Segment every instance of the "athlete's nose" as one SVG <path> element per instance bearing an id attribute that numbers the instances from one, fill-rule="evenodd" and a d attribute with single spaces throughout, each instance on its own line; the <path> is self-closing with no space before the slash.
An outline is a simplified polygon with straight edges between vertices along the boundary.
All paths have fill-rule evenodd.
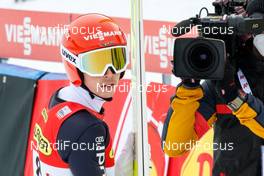
<path id="1" fill-rule="evenodd" d="M 106 72 L 104 76 L 107 77 L 111 77 L 115 74 L 114 70 L 110 67 L 109 67 Z"/>

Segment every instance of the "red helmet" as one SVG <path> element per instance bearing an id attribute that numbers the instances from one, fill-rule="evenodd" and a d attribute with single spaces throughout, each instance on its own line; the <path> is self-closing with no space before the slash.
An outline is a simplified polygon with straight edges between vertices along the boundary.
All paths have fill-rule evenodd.
<path id="1" fill-rule="evenodd" d="M 83 83 L 79 75 L 78 68 L 81 72 L 86 73 L 93 75 L 97 75 L 97 72 L 105 72 L 108 66 L 112 66 L 115 71 L 124 73 L 125 68 L 128 64 L 128 59 L 126 55 L 127 53 L 125 48 L 127 44 L 126 38 L 123 32 L 114 20 L 104 15 L 98 14 L 87 14 L 79 17 L 70 24 L 67 31 L 64 35 L 61 44 L 61 53 L 66 72 L 69 79 L 74 85 L 79 86 Z M 118 61 L 113 61 L 113 58 L 101 60 L 104 58 L 109 57 L 107 56 L 118 58 Z M 95 68 L 94 63 L 97 63 L 97 66 L 103 68 Z"/>

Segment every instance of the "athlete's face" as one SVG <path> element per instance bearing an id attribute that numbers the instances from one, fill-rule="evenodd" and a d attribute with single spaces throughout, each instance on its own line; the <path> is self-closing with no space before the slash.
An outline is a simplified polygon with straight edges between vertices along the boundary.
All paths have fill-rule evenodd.
<path id="1" fill-rule="evenodd" d="M 109 98 L 113 97 L 114 93 L 120 77 L 120 73 L 116 74 L 115 74 L 109 69 L 108 69 L 105 74 L 104 76 L 96 77 L 89 76 L 88 74 L 84 74 L 84 82 L 85 84 L 90 90 L 91 91 L 98 96 L 104 98 Z"/>

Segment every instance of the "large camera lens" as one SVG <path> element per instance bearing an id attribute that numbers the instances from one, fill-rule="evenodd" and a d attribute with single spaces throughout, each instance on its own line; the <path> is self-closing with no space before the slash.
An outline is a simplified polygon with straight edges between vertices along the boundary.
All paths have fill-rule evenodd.
<path id="1" fill-rule="evenodd" d="M 203 44 L 197 44 L 199 45 L 194 45 L 194 46 L 190 48 L 190 51 L 188 55 L 188 62 L 192 69 L 196 72 L 207 72 L 212 68 L 216 61 L 215 58 L 215 54 L 214 54 L 212 49 L 210 46 Z"/>
<path id="2" fill-rule="evenodd" d="M 224 41 L 219 39 L 206 38 L 202 37 L 198 37 L 194 38 L 177 38 L 174 43 L 173 68 L 173 72 L 175 76 L 183 78 L 205 79 L 220 80 L 223 78 L 224 68 L 226 58 L 226 54 L 225 45 Z"/>

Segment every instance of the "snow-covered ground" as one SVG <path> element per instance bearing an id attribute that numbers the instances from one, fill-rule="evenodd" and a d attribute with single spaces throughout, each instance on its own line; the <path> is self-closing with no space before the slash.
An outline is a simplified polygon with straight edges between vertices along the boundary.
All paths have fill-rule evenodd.
<path id="1" fill-rule="evenodd" d="M 17 3 L 13 0 L 0 0 L 0 8 L 18 9 L 27 10 L 48 11 L 52 12 L 81 13 L 86 13 L 93 12 L 102 13 L 110 16 L 130 18 L 130 0 L 98 0 L 94 1 L 90 0 L 49 0 L 31 0 L 24 2 L 19 2 Z M 201 8 L 205 6 L 211 11 L 213 10 L 211 3 L 212 3 L 212 0 L 184 0 L 186 1 L 178 0 L 143 0 L 143 18 L 150 20 L 167 21 L 176 22 L 193 16 L 198 13 Z M 33 61 L 17 59 L 10 59 L 8 63 L 16 64 L 29 67 L 51 72 L 64 72 L 64 69 L 61 63 L 50 62 L 42 61 Z M 147 82 L 162 82 L 162 75 L 157 73 L 147 73 L 146 76 Z M 172 85 L 176 85 L 179 81 L 179 79 L 177 79 L 173 76 L 171 76 L 172 81 Z M 128 71 L 125 78 L 130 78 L 130 71 Z"/>

